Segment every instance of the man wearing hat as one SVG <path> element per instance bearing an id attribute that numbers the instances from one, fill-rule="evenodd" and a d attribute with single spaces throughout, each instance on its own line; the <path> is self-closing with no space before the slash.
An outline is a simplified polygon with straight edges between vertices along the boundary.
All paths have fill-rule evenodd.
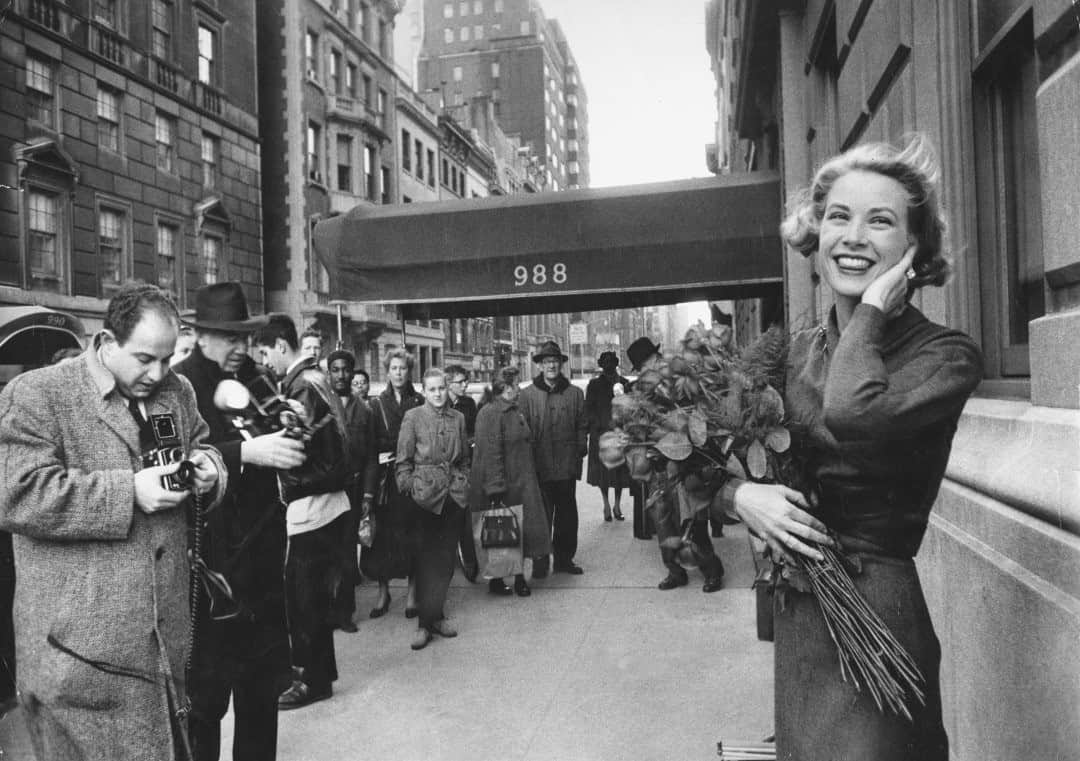
<path id="1" fill-rule="evenodd" d="M 670 494 L 654 503 L 651 511 L 664 565 L 668 570 L 668 575 L 657 585 L 660 590 L 671 590 L 688 584 L 688 573 L 677 560 L 678 550 L 665 545 L 665 540 L 682 537 L 681 513 L 675 496 Z M 715 553 L 709 534 L 708 511 L 702 511 L 693 520 L 690 530 L 689 540 L 694 545 L 694 555 L 699 558 L 699 566 L 705 578 L 703 592 L 710 593 L 721 589 L 724 570 L 721 560 Z M 626 353 L 638 373 L 658 369 L 661 361 L 660 347 L 645 336 L 633 341 Z M 642 502 L 647 498 L 643 492 Z M 635 512 L 637 507 L 635 496 Z"/>
<path id="2" fill-rule="evenodd" d="M 562 366 L 568 359 L 554 341 L 546 341 L 532 358 L 541 371 L 521 394 L 519 406 L 534 436 L 534 459 L 543 499 L 553 534 L 554 571 L 578 575 L 584 570 L 574 562 L 577 547 L 578 517 L 576 498 L 576 482 L 582 475 L 582 461 L 587 453 L 588 420 L 585 411 L 584 394 L 561 373 Z M 534 558 L 533 578 L 544 578 L 548 572 L 549 557 Z"/>
<path id="3" fill-rule="evenodd" d="M 220 722 L 233 698 L 235 716 L 234 759 L 273 759 L 276 754 L 278 697 L 289 672 L 289 646 L 285 624 L 283 582 L 285 546 L 284 508 L 277 493 L 277 470 L 301 464 L 305 458 L 302 443 L 278 433 L 253 437 L 242 435 L 212 401 L 219 383 L 226 378 L 249 382 L 258 370 L 247 352 L 250 333 L 266 324 L 267 318 L 250 316 L 243 291 L 239 283 L 227 282 L 204 286 L 196 292 L 194 314 L 181 318 L 196 331 L 196 342 L 190 355 L 172 369 L 192 382 L 200 413 L 210 427 L 209 441 L 221 451 L 230 475 L 230 486 L 223 507 L 208 516 L 201 542 L 201 557 L 212 570 L 223 574 L 230 585 L 239 614 L 222 620 L 223 611 L 212 609 L 207 593 L 200 596 L 195 651 L 191 667 L 190 688 L 192 700 L 190 731 L 195 761 L 220 758 Z"/>

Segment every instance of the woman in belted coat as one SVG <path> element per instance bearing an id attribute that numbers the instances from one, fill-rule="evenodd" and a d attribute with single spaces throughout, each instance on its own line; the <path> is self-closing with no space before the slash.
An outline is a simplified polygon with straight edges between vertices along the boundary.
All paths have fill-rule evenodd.
<path id="1" fill-rule="evenodd" d="M 492 386 L 493 400 L 482 408 L 477 417 L 474 455 L 470 477 L 469 507 L 472 512 L 486 511 L 493 502 L 508 505 L 523 505 L 522 535 L 523 543 L 523 557 L 545 556 L 551 553 L 551 532 L 537 478 L 533 454 L 533 433 L 517 405 L 520 390 L 518 385 L 519 371 L 512 366 L 501 369 Z M 531 592 L 523 573 L 516 575 L 513 591 L 508 587 L 503 579 L 489 579 L 489 589 L 493 594 L 529 596 Z"/>

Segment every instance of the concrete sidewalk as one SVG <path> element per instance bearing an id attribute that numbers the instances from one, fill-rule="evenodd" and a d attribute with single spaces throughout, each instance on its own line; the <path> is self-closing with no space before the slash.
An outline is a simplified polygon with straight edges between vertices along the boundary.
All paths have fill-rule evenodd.
<path id="1" fill-rule="evenodd" d="M 713 540 L 726 566 L 725 589 L 709 595 L 701 593 L 701 574 L 691 569 L 688 587 L 662 593 L 655 586 L 665 575 L 655 541 L 634 540 L 630 521 L 603 523 L 599 491 L 579 483 L 580 545 L 577 560 L 586 570 L 583 576 L 556 575 L 533 583 L 531 598 L 492 597 L 483 582 L 473 585 L 456 575 L 446 611 L 460 634 L 452 640 L 437 638 L 420 653 L 409 648 L 416 621 L 403 618 L 405 586 L 395 586 L 389 615 L 373 621 L 365 616 L 375 601 L 375 585 L 367 581 L 358 591 L 359 633 L 335 635 L 340 677 L 332 699 L 280 715 L 279 758 L 283 761 L 331 761 L 361 759 L 392 761 L 638 761 L 716 758 L 716 741 L 758 741 L 772 733 L 772 646 L 755 638 L 752 561 L 743 526 L 727 527 L 725 537 Z M 28 758 L 21 718 L 17 714 L 0 722 L 0 745 L 10 758 Z M 231 747 L 231 714 L 224 725 L 223 749 Z"/>

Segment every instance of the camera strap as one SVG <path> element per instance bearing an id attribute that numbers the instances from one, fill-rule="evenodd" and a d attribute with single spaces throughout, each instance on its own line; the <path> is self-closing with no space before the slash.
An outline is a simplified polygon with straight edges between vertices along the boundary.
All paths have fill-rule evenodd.
<path id="1" fill-rule="evenodd" d="M 156 442 L 151 425 L 149 420 L 143 417 L 138 401 L 133 397 L 127 399 L 127 407 L 138 427 L 139 431 L 140 453 L 144 454 L 154 449 L 156 445 Z"/>

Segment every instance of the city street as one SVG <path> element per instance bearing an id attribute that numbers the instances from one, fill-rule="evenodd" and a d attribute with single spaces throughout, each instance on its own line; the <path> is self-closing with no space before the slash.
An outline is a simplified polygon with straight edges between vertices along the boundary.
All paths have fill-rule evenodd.
<path id="1" fill-rule="evenodd" d="M 390 614 L 376 621 L 366 618 L 376 593 L 370 581 L 358 589 L 359 633 L 335 635 L 340 675 L 333 699 L 281 715 L 278 759 L 285 761 L 335 761 L 339 759 L 381 759 L 385 761 L 584 761 L 716 758 L 716 741 L 759 741 L 772 733 L 772 650 L 755 639 L 752 562 L 743 526 L 727 527 L 724 537 L 713 540 L 727 568 L 725 589 L 710 595 L 702 594 L 700 573 L 690 571 L 690 586 L 665 593 L 655 588 L 664 575 L 656 543 L 633 539 L 629 504 L 624 505 L 627 521 L 603 523 L 599 491 L 582 483 L 578 487 L 581 516 L 579 563 L 586 569 L 583 576 L 556 575 L 534 583 L 531 598 L 490 597 L 485 584 L 472 585 L 455 575 L 447 612 L 460 633 L 454 640 L 437 639 L 419 654 L 408 648 L 416 621 L 403 618 L 405 586 L 394 587 Z M 17 713 L 0 722 L 0 745 L 11 759 L 28 758 L 25 731 Z M 231 747 L 231 724 L 226 723 L 224 748 Z"/>

